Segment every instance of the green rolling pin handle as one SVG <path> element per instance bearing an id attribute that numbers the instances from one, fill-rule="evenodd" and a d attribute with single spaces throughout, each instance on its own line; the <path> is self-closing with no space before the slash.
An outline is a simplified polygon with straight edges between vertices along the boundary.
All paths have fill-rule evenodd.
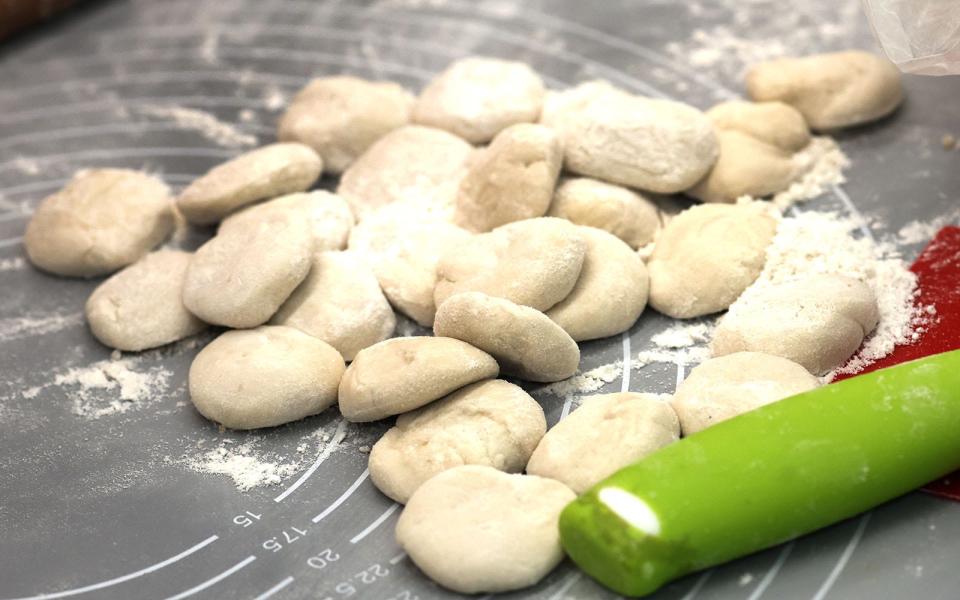
<path id="1" fill-rule="evenodd" d="M 566 507 L 560 518 L 560 536 L 567 554 L 588 574 L 611 589 L 628 596 L 646 596 L 671 580 L 778 544 L 855 515 L 905 493 L 960 467 L 960 351 L 952 351 L 870 373 L 779 401 L 721 423 L 667 447 L 622 470 L 593 487 Z"/>

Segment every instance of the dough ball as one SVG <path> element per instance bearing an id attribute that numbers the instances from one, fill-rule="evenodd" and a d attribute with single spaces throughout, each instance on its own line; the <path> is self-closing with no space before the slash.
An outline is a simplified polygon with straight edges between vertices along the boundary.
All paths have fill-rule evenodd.
<path id="1" fill-rule="evenodd" d="M 764 102 L 728 101 L 715 106 L 706 113 L 717 129 L 727 131 L 738 131 L 757 140 L 786 151 L 796 152 L 807 146 L 811 139 L 811 135 L 803 115 L 790 105 L 778 101 Z"/>
<path id="2" fill-rule="evenodd" d="M 251 429 L 274 426 L 298 420 L 321 412 L 336 402 L 338 385 L 345 369 L 344 360 L 331 346 L 320 340 L 289 327 L 263 326 L 255 329 L 228 331 L 206 346 L 195 358 L 189 371 L 189 388 L 191 400 L 202 415 L 226 427 L 234 429 Z"/>
<path id="3" fill-rule="evenodd" d="M 358 353 L 341 381 L 339 393 L 340 411 L 346 419 L 353 422 L 373 421 L 419 408 L 471 383 L 498 376 L 499 368 L 495 360 L 488 354 L 462 341 L 444 337 L 404 337 L 386 340 L 363 350 Z"/>
<path id="4" fill-rule="evenodd" d="M 350 238 L 350 249 L 359 252 L 372 267 L 386 297 L 396 309 L 425 327 L 432 327 L 436 310 L 434 294 L 437 278 L 437 265 L 442 255 L 459 247 L 471 237 L 470 233 L 450 223 L 437 220 L 409 218 L 402 204 L 394 204 L 380 210 L 353 229 Z"/>
<path id="5" fill-rule="evenodd" d="M 358 351 L 391 337 L 396 325 L 396 318 L 371 269 L 352 252 L 325 252 L 315 255 L 308 275 L 273 316 L 271 324 L 294 327 L 331 345 L 348 361 L 353 360 Z"/>
<path id="6" fill-rule="evenodd" d="M 419 486 L 440 472 L 466 464 L 487 466 L 507 472 L 522 472 L 532 452 L 546 431 L 546 423 L 543 411 L 539 404 L 518 386 L 501 380 L 489 380 L 469 385 L 431 404 L 398 417 L 396 426 L 389 429 L 373 447 L 369 459 L 370 479 L 383 493 L 400 503 L 405 503 Z"/>
<path id="7" fill-rule="evenodd" d="M 284 211 L 270 211 L 260 219 L 245 219 L 226 228 L 196 251 L 187 270 L 183 292 L 183 302 L 192 313 L 207 322 L 234 328 L 249 328 L 265 323 L 306 277 L 310 269 L 313 241 L 310 223 Z"/>
<path id="8" fill-rule="evenodd" d="M 548 215 L 569 220 L 575 224 L 602 229 L 618 237 L 634 249 L 638 249 L 654 241 L 661 226 L 659 210 L 654 202 L 627 188 L 588 178 L 565 178 L 557 186 Z"/>
<path id="9" fill-rule="evenodd" d="M 454 216 L 455 223 L 470 231 L 485 232 L 504 224 L 520 220 L 543 216 L 548 209 L 562 162 L 562 150 L 555 134 L 549 128 L 532 124 L 520 124 L 511 126 L 499 133 L 490 145 L 476 154 L 460 186 Z"/>
<path id="10" fill-rule="evenodd" d="M 730 306 L 759 275 L 765 263 L 766 251 L 776 232 L 777 220 L 761 202 L 734 205 L 714 204 L 693 206 L 672 219 L 661 232 L 647 266 L 650 277 L 650 305 L 658 311 L 674 318 L 692 318 L 721 311 Z"/>
<path id="11" fill-rule="evenodd" d="M 760 63 L 752 67 L 747 75 L 747 93 L 754 101 L 780 101 L 791 105 L 801 112 L 813 130 L 826 130 L 857 125 L 880 119 L 894 111 L 904 99 L 900 73 L 894 65 L 886 59 L 868 52 L 854 50 L 815 55 L 799 58 L 783 58 Z"/>
<path id="12" fill-rule="evenodd" d="M 414 494 L 401 514 L 396 531 L 397 541 L 412 560 L 430 579 L 451 590 L 466 594 L 506 592 L 534 585 L 550 572 L 563 558 L 558 526 L 559 513 L 576 495 L 560 482 L 534 476 L 504 473 L 491 467 L 467 465 L 445 471 L 425 482 Z"/>
<path id="13" fill-rule="evenodd" d="M 589 227 L 580 227 L 580 231 L 587 244 L 587 249 L 580 275 L 575 286 L 567 297 L 547 311 L 546 315 L 577 341 L 601 338 L 619 334 L 630 329 L 643 311 L 648 300 L 649 278 L 647 270 L 641 257 L 619 238 L 605 231 Z"/>
<path id="14" fill-rule="evenodd" d="M 838 275 L 817 275 L 758 289 L 734 304 L 715 329 L 711 350 L 715 357 L 745 351 L 763 352 L 798 362 L 813 374 L 821 374 L 840 366 L 858 349 L 865 336 L 877 326 L 879 315 L 875 295 L 867 285 L 855 279 Z"/>
<path id="15" fill-rule="evenodd" d="M 556 130 L 564 149 L 564 167 L 571 172 L 615 183 L 662 193 L 671 193 L 685 190 L 699 181 L 718 158 L 718 144 L 712 125 L 703 113 L 691 106 L 674 101 L 653 99 L 633 95 L 602 81 L 586 82 L 570 90 L 548 93 L 541 118 L 542 123 Z"/>
<path id="16" fill-rule="evenodd" d="M 576 342 L 559 326 L 538 310 L 478 292 L 467 292 L 452 296 L 441 305 L 437 312 L 434 328 L 434 334 L 462 340 L 488 353 L 496 359 L 503 374 L 537 382 L 551 382 L 563 380 L 575 374 L 579 364 L 580 352 Z"/>
<path id="17" fill-rule="evenodd" d="M 678 440 L 680 435 L 680 424 L 677 416 L 668 403 L 661 400 L 655 395 L 627 392 L 584 397 L 580 407 L 548 431 L 535 450 L 527 466 L 527 473 L 560 481 L 580 494 L 615 472 Z"/>
<path id="18" fill-rule="evenodd" d="M 816 388 L 820 382 L 802 366 L 785 358 L 759 352 L 738 352 L 710 359 L 691 370 L 688 376 L 677 388 L 671 403 L 679 418 L 683 435 L 690 435 L 720 422 L 785 398 Z"/>
<path id="19" fill-rule="evenodd" d="M 787 189 L 800 173 L 799 165 L 793 161 L 793 153 L 769 144 L 736 130 L 721 130 L 717 133 L 720 144 L 720 157 L 705 178 L 687 192 L 691 196 L 705 202 L 730 203 L 745 195 L 757 198 L 768 196 Z"/>
<path id="20" fill-rule="evenodd" d="M 418 126 L 405 126 L 391 132 L 378 140 L 343 173 L 337 191 L 350 205 L 357 220 L 361 221 L 381 207 L 396 202 L 407 202 L 424 212 L 435 212 L 450 218 L 459 185 L 467 170 L 467 162 L 473 151 L 472 146 L 463 140 L 442 130 Z"/>
<path id="21" fill-rule="evenodd" d="M 376 141 L 391 131 L 408 124 L 414 100 L 411 94 L 395 83 L 380 81 L 370 81 L 350 76 L 335 76 L 314 79 L 297 94 L 279 121 L 277 138 L 281 141 L 299 142 L 314 149 L 322 158 L 327 171 L 336 174 L 341 173 Z"/>
<path id="22" fill-rule="evenodd" d="M 88 298 L 85 308 L 86 317 L 92 333 L 104 345 L 124 351 L 138 351 L 164 345 L 195 334 L 203 330 L 207 325 L 187 310 L 181 299 L 185 274 L 191 258 L 191 253 L 175 250 L 160 250 L 149 254 L 114 275 L 99 285 Z"/>
<path id="23" fill-rule="evenodd" d="M 437 307 L 454 294 L 469 291 L 477 291 L 545 311 L 565 298 L 572 290 L 579 276 L 586 251 L 587 244 L 577 227 L 565 220 L 545 217 L 510 223 L 487 233 L 474 236 L 465 243 L 443 255 L 437 267 L 438 277 L 434 297 Z"/>
<path id="24" fill-rule="evenodd" d="M 26 228 L 24 246 L 31 263 L 41 269 L 59 275 L 85 277 L 93 277 L 110 273 L 135 262 L 166 238 L 174 229 L 173 205 L 167 186 L 159 179 L 138 171 L 118 169 L 91 169 L 77 172 L 63 189 L 44 199 L 34 213 Z"/>
<path id="25" fill-rule="evenodd" d="M 413 120 L 417 123 L 447 130 L 474 144 L 489 142 L 500 131 L 513 124 L 536 121 L 542 108 L 545 89 L 541 78 L 527 65 L 519 62 L 480 57 L 471 57 L 455 61 L 442 73 L 432 80 L 422 92 L 414 107 Z"/>
<path id="26" fill-rule="evenodd" d="M 348 204 L 341 197 L 326 191 L 319 190 L 312 192 L 286 195 L 239 211 L 229 216 L 221 223 L 219 231 L 235 226 L 245 227 L 249 225 L 248 221 L 263 220 L 268 213 L 278 212 L 289 214 L 291 218 L 305 221 L 309 224 L 314 241 L 313 246 L 315 252 L 345 249 L 354 219 Z"/>

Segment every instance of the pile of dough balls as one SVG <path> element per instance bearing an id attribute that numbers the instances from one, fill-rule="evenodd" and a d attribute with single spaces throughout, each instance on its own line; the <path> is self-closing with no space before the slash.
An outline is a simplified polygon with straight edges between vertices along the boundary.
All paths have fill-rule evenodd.
<path id="1" fill-rule="evenodd" d="M 736 304 L 716 330 L 712 359 L 695 368 L 673 397 L 628 392 L 583 398 L 578 410 L 548 431 L 542 407 L 517 383 L 561 381 L 578 372 L 581 343 L 630 331 L 647 306 L 680 320 L 728 310 L 760 275 L 780 217 L 771 203 L 735 200 L 775 195 L 801 175 L 795 156 L 811 142 L 811 131 L 858 125 L 888 115 L 902 100 L 899 78 L 887 62 L 861 51 L 757 64 L 746 78 L 750 100 L 724 103 L 704 112 L 682 102 L 645 98 L 596 80 L 568 90 L 547 90 L 540 76 L 523 63 L 474 57 L 454 62 L 416 97 L 396 84 L 342 76 L 315 79 L 298 94 L 278 123 L 278 141 L 219 164 L 173 198 L 164 183 L 147 173 L 118 169 L 85 169 L 39 206 L 26 231 L 25 248 L 33 265 L 57 275 L 81 277 L 111 276 L 94 289 L 85 307 L 90 330 L 105 346 L 137 352 L 192 336 L 210 325 L 226 328 L 193 359 L 188 384 L 193 404 L 208 419 L 234 430 L 273 427 L 338 407 L 345 419 L 357 423 L 397 418 L 369 454 L 370 479 L 388 497 L 405 504 L 396 536 L 413 561 L 440 585 L 464 593 L 509 591 L 535 584 L 563 559 L 555 521 L 566 503 L 613 472 L 687 435 L 818 384 L 815 375 L 843 363 L 878 322 L 876 300 L 863 282 L 833 275 L 768 287 Z M 217 226 L 216 234 L 193 253 L 159 246 L 180 226 Z M 682 194 L 702 201 L 667 220 L 651 194 Z M 398 313 L 434 334 L 394 338 Z M 311 190 L 324 172 L 340 175 L 336 191 Z"/>

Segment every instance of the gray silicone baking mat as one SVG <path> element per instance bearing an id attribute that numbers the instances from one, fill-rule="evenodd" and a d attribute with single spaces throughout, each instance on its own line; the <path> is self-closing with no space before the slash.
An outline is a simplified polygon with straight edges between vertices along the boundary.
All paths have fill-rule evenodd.
<path id="1" fill-rule="evenodd" d="M 299 423 L 252 435 L 222 432 L 191 410 L 183 383 L 198 342 L 123 357 L 130 390 L 90 376 L 89 366 L 110 356 L 85 330 L 81 307 L 95 283 L 42 276 L 23 262 L 20 240 L 30 210 L 80 167 L 99 166 L 146 168 L 160 173 L 175 189 L 250 143 L 273 141 L 273 125 L 286 99 L 312 76 L 345 73 L 396 80 L 415 90 L 455 57 L 485 53 L 529 62 L 556 88 L 599 77 L 640 93 L 682 99 L 703 108 L 739 92 L 742 62 L 777 55 L 873 45 L 856 1 L 750 2 L 528 2 L 440 0 L 371 3 L 237 0 L 153 2 L 94 2 L 0 48 L 0 503 L 0 598 L 285 598 L 406 600 L 453 597 L 421 576 L 392 540 L 398 510 L 366 479 L 364 446 L 372 443 L 385 426 L 346 427 L 334 410 Z M 916 492 L 862 516 L 789 544 L 676 582 L 655 596 L 664 599 L 960 598 L 960 506 Z M 942 134 L 960 132 L 960 80 L 908 78 L 908 102 L 891 120 L 843 134 L 839 142 L 852 161 L 847 184 L 808 205 L 864 215 L 871 226 L 862 233 L 896 243 L 898 230 L 912 220 L 956 220 L 960 154 L 941 148 Z M 196 473 L 184 463 L 220 447 L 228 456 L 238 446 L 281 465 L 278 484 L 240 492 L 228 476 Z M 628 336 L 584 345 L 583 370 L 633 355 L 669 322 L 648 310 Z M 566 562 L 534 589 L 513 595 L 540 598 L 612 598 Z M 655 364 L 617 378 L 601 389 L 671 392 L 685 365 Z M 562 399 L 538 394 L 552 424 L 564 409 Z M 919 250 L 915 244 L 902 247 L 908 260 Z"/>

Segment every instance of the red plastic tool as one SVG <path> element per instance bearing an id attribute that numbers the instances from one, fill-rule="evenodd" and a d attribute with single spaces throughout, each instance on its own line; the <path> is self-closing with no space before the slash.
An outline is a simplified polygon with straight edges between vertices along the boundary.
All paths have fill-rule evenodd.
<path id="1" fill-rule="evenodd" d="M 862 372 L 869 372 L 922 357 L 960 348 L 960 227 L 951 226 L 941 229 L 919 256 L 910 268 L 918 277 L 919 294 L 916 301 L 920 306 L 933 306 L 936 312 L 931 314 L 922 336 L 914 343 L 896 347 L 890 355 L 866 367 Z M 925 487 L 925 491 L 960 502 L 960 471 Z M 837 381 L 854 375 L 846 375 L 836 377 Z"/>

